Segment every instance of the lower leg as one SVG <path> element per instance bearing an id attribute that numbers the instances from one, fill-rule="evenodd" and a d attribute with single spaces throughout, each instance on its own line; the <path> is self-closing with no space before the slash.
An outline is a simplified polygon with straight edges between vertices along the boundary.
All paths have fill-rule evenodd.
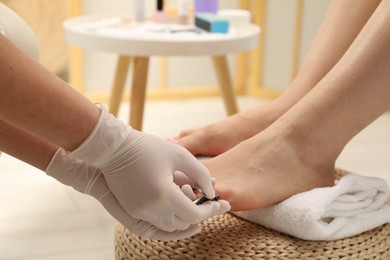
<path id="1" fill-rule="evenodd" d="M 310 49 L 298 75 L 283 94 L 276 100 L 267 104 L 232 116 L 207 126 L 183 131 L 174 140 L 194 154 L 198 154 L 210 156 L 214 156 L 226 151 L 242 141 L 258 133 L 266 128 L 296 103 L 312 89 L 329 71 L 333 67 L 348 48 L 354 39 L 376 8 L 380 1 L 351 0 L 341 1 L 336 0 L 332 2 L 322 24 L 322 25 Z"/>
<path id="2" fill-rule="evenodd" d="M 390 80 L 390 34 L 387 27 L 390 22 L 390 1 L 386 0 L 381 3 L 352 45 L 332 70 L 317 84 L 315 88 L 282 116 L 262 132 L 243 142 L 227 152 L 205 162 L 205 164 L 216 178 L 216 188 L 222 197 L 230 201 L 232 206 L 232 210 L 247 210 L 266 206 L 280 201 L 294 194 L 318 187 L 333 185 L 334 164 L 337 158 L 347 143 L 358 133 L 388 109 L 390 105 L 390 89 L 387 84 Z"/>

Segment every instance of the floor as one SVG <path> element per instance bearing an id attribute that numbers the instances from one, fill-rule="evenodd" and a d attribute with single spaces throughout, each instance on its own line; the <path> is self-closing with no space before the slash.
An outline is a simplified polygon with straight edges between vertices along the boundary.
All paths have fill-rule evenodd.
<path id="1" fill-rule="evenodd" d="M 116 223 L 102 208 L 95 200 L 62 185 L 38 170 L 37 170 L 4 154 L 0 158 L 0 259 L 19 260 L 23 259 L 36 260 L 61 260 L 70 259 L 74 260 L 83 259 L 105 260 L 114 259 L 113 232 Z M 223 103 L 217 98 L 170 101 L 151 101 L 146 104 L 144 131 L 164 137 L 170 137 L 177 134 L 179 130 L 202 125 L 225 117 Z M 337 162 L 337 166 L 364 175 L 382 177 L 390 184 L 390 114 L 385 114 L 351 141 L 342 154 Z M 264 103 L 257 99 L 242 97 L 239 101 L 239 106 L 242 110 Z M 127 105 L 122 105 L 119 117 L 127 121 Z"/>

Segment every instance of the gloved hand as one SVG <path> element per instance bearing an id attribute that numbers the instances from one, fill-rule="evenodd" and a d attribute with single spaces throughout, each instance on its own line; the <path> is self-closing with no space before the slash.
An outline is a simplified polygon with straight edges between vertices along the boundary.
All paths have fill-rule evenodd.
<path id="1" fill-rule="evenodd" d="M 177 184 L 187 184 L 193 186 L 198 185 L 209 199 L 214 198 L 215 194 L 210 176 L 207 168 L 182 147 L 157 137 L 134 130 L 102 109 L 102 113 L 96 127 L 80 147 L 69 155 L 91 164 L 101 169 L 108 186 L 126 212 L 134 217 L 148 222 L 160 229 L 165 231 L 184 230 L 197 223 L 216 214 L 224 213 L 230 209 L 229 202 L 221 201 L 203 204 L 201 208 L 194 204 L 181 190 Z"/>
<path id="2" fill-rule="evenodd" d="M 191 225 L 185 230 L 177 230 L 172 232 L 168 232 L 158 229 L 149 223 L 135 218 L 128 214 L 122 207 L 109 189 L 105 180 L 101 172 L 98 168 L 76 159 L 70 158 L 66 152 L 61 147 L 53 157 L 46 170 L 46 173 L 66 185 L 72 186 L 75 190 L 92 196 L 97 199 L 112 216 L 121 223 L 131 232 L 137 235 L 160 240 L 175 240 L 185 238 L 194 235 L 200 231 L 200 227 L 197 225 Z M 183 186 L 183 192 L 192 198 L 194 198 L 191 187 L 187 186 Z M 206 205 L 205 208 L 218 208 L 218 204 L 212 202 L 210 205 Z"/>

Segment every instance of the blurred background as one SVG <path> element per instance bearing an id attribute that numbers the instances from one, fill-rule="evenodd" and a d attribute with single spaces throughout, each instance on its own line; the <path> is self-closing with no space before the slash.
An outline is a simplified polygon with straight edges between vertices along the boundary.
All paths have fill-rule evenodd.
<path id="1" fill-rule="evenodd" d="M 114 230 L 116 223 L 95 200 L 62 185 L 38 170 L 3 153 L 0 160 L 0 260 L 42 259 L 46 260 L 79 259 L 114 259 Z M 220 9 L 248 9 L 252 15 L 252 21 L 262 28 L 258 47 L 250 52 L 229 56 L 229 64 L 240 111 L 271 101 L 284 90 L 295 75 L 314 37 L 331 0 L 304 1 L 262 0 L 220 0 Z M 68 18 L 87 14 L 104 13 L 132 14 L 133 0 L 1 0 L 21 16 L 31 25 L 39 40 L 41 52 L 41 62 L 45 67 L 65 80 L 93 102 L 101 102 L 106 105 L 109 100 L 117 56 L 113 54 L 79 49 L 66 43 L 62 26 L 63 21 Z M 219 91 L 213 68 L 209 58 L 205 57 L 188 58 L 152 57 L 148 82 L 148 92 L 144 120 L 144 131 L 166 138 L 174 136 L 181 130 L 204 125 L 226 117 L 226 113 Z M 338 159 L 337 166 L 360 174 L 385 178 L 390 184 L 390 136 L 390 116 L 385 114 L 351 141 Z M 118 117 L 127 122 L 129 106 L 128 102 L 123 102 Z M 175 14 L 177 2 L 173 0 L 165 0 L 165 6 L 171 14 Z M 155 1 L 145 0 L 147 12 L 152 13 L 156 5 Z"/>
<path id="2" fill-rule="evenodd" d="M 294 76 L 307 51 L 324 15 L 330 0 L 306 1 L 286 1 L 277 0 L 273 1 L 257 0 L 225 0 L 219 2 L 220 9 L 246 9 L 252 12 L 252 21 L 260 25 L 262 30 L 258 48 L 243 55 L 230 55 L 229 60 L 232 73 L 238 74 L 245 66 L 250 69 L 245 71 L 245 79 L 235 79 L 238 95 L 248 94 L 263 98 L 273 98 L 285 88 Z M 78 49 L 67 45 L 64 38 L 62 23 L 66 18 L 87 14 L 104 13 L 132 14 L 133 0 L 68 0 L 2 0 L 1 2 L 10 7 L 23 17 L 31 26 L 39 39 L 41 51 L 41 63 L 50 70 L 64 78 L 70 80 L 75 87 L 90 97 L 102 101 L 108 99 L 117 57 L 115 54 Z M 148 83 L 149 92 L 156 93 L 151 97 L 159 99 L 168 95 L 158 95 L 154 89 L 159 88 L 188 88 L 188 94 L 182 97 L 193 97 L 193 95 L 218 95 L 218 91 L 213 91 L 197 93 L 197 90 L 211 89 L 217 85 L 211 62 L 205 57 L 177 58 L 153 57 L 151 62 Z M 165 0 L 165 9 L 174 15 L 178 0 Z M 146 11 L 149 15 L 155 10 L 156 2 L 152 0 L 145 0 Z M 160 78 L 166 78 L 163 83 Z M 255 67 L 247 66 L 255 64 Z"/>

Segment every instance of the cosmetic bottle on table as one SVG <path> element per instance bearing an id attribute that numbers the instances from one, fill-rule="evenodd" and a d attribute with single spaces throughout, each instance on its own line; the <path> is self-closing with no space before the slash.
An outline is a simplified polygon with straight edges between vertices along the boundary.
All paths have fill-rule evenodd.
<path id="1" fill-rule="evenodd" d="M 190 0 L 178 0 L 178 23 L 181 24 L 188 24 L 189 22 L 189 14 Z"/>
<path id="2" fill-rule="evenodd" d="M 153 17 L 153 21 L 157 23 L 165 23 L 166 21 L 166 15 L 164 11 L 164 1 L 162 0 L 157 0 L 156 12 L 155 12 Z"/>
<path id="3" fill-rule="evenodd" d="M 144 0 L 133 0 L 133 11 L 134 9 L 133 16 L 133 21 L 136 22 L 144 22 L 145 18 L 145 4 Z"/>

